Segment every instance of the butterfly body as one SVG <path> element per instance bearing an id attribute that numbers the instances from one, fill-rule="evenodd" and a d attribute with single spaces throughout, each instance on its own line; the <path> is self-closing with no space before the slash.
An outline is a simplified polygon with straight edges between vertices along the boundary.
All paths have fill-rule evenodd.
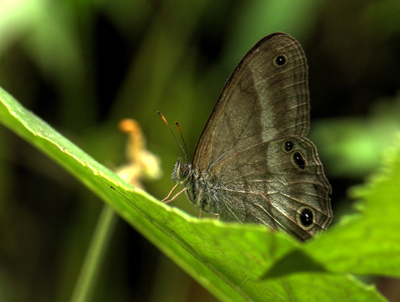
<path id="1" fill-rule="evenodd" d="M 307 79 L 308 75 L 306 58 L 300 44 L 291 36 L 281 33 L 275 33 L 264 38 L 251 49 L 237 66 L 225 85 L 199 140 L 192 164 L 184 164 L 178 159 L 172 175 L 173 180 L 185 188 L 187 197 L 196 207 L 208 213 L 218 215 L 220 220 L 264 224 L 273 229 L 282 229 L 303 240 L 311 237 L 328 225 L 333 217 L 329 197 L 331 186 L 326 178 L 314 144 L 306 138 L 309 127 L 309 95 Z"/>
<path id="2" fill-rule="evenodd" d="M 174 170 L 172 177 L 173 181 L 178 183 L 187 190 L 184 191 L 190 202 L 198 208 L 207 213 L 212 214 L 218 215 L 219 211 L 219 204 L 220 204 L 217 192 L 219 188 L 216 182 L 210 179 L 211 175 L 206 173 L 202 173 L 197 169 L 193 168 L 192 164 L 182 164 L 180 158 L 175 165 Z"/>

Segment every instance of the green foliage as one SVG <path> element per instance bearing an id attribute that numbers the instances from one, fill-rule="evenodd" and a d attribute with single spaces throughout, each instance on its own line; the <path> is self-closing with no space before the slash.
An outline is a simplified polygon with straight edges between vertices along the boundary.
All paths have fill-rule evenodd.
<path id="1" fill-rule="evenodd" d="M 1 102 L 0 117 L 2 123 L 58 162 L 107 203 L 122 217 L 221 300 L 228 301 L 322 301 L 350 300 L 355 301 L 385 301 L 374 288 L 361 283 L 348 274 L 352 273 L 363 275 L 380 275 L 400 277 L 400 234 L 396 231 L 400 226 L 400 222 L 395 211 L 400 189 L 397 180 L 400 174 L 399 144 L 394 152 L 388 155 L 386 172 L 375 179 L 366 187 L 356 191 L 355 195 L 363 201 L 357 213 L 343 220 L 324 234 L 305 244 L 300 244 L 281 232 L 271 232 L 262 226 L 227 224 L 208 219 L 200 220 L 191 218 L 181 211 L 162 204 L 144 192 L 131 187 L 106 168 L 99 164 L 41 120 L 25 109 L 2 89 L 0 95 Z"/>
<path id="2" fill-rule="evenodd" d="M 350 177 L 356 179 L 362 177 L 372 171 L 376 170 L 381 164 L 382 146 L 392 146 L 392 142 L 399 138 L 395 137 L 399 134 L 400 124 L 399 116 L 400 114 L 400 95 L 393 98 L 380 99 L 374 102 L 367 117 L 342 117 L 327 119 L 314 122 L 311 131 L 312 139 L 320 142 L 319 152 L 324 155 L 325 169 L 329 171 L 332 176 L 341 177 Z M 335 142 L 334 146 L 330 145 L 331 140 Z"/>

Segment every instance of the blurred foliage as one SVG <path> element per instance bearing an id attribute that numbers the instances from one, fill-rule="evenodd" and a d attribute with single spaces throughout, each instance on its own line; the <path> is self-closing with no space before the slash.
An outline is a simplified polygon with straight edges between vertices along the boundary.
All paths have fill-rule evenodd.
<path id="1" fill-rule="evenodd" d="M 400 10 L 397 0 L 368 1 L 277 1 L 185 1 L 181 0 L 159 1 L 98 1 L 0 0 L 0 84 L 27 107 L 63 133 L 99 161 L 112 168 L 124 163 L 125 136 L 117 131 L 117 122 L 127 117 L 136 119 L 143 128 L 150 150 L 161 157 L 164 177 L 159 181 L 145 185 L 151 194 L 163 199 L 173 185 L 169 176 L 177 157 L 181 156 L 179 148 L 155 112 L 160 110 L 169 120 L 179 119 L 189 151 L 193 152 L 198 138 L 224 82 L 246 51 L 263 36 L 275 31 L 289 32 L 303 44 L 309 61 L 312 114 L 311 137 L 316 144 L 333 188 L 333 204 L 336 222 L 351 204 L 345 192 L 351 185 L 360 183 L 381 163 L 382 151 L 393 145 L 393 138 L 399 131 L 399 76 L 400 26 L 397 20 Z M 77 182 L 44 156 L 8 131 L 1 129 L 0 136 L 4 146 L 0 150 L 0 210 L 2 214 L 0 238 L 1 291 L 11 298 L 34 301 L 52 300 L 56 297 L 69 297 L 100 211 L 101 203 Z M 170 295 L 163 296 L 164 301 L 203 301 L 210 298 L 206 292 L 199 295 L 197 286 L 138 234 L 121 222 L 117 226 L 110 248 L 109 257 L 104 266 L 95 301 L 120 300 L 159 300 L 158 292 L 167 288 Z M 197 216 L 197 212 L 183 197 L 173 204 Z"/>

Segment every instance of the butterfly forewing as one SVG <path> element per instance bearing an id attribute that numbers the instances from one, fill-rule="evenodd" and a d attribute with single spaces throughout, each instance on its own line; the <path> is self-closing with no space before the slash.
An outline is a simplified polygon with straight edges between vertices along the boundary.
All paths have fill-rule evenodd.
<path id="1" fill-rule="evenodd" d="M 298 42 L 290 36 L 282 33 L 277 33 L 266 37 L 256 44 L 246 55 L 232 74 L 225 85 L 197 145 L 193 163 L 198 168 L 202 170 L 207 168 L 223 157 L 260 142 L 287 135 L 306 135 L 309 127 L 309 96 L 307 80 L 307 67 L 305 55 Z M 285 64 L 281 66 L 277 65 L 275 61 L 279 56 L 283 56 L 287 59 Z"/>

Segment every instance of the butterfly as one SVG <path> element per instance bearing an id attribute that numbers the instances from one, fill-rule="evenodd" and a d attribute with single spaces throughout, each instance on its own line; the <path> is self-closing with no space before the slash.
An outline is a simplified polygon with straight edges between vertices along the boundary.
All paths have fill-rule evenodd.
<path id="1" fill-rule="evenodd" d="M 182 163 L 180 158 L 175 165 L 172 175 L 172 180 L 181 185 L 191 203 L 204 212 L 216 215 L 221 221 L 264 224 L 273 229 L 282 229 L 301 240 L 306 240 L 327 227 L 333 218 L 330 200 L 331 187 L 325 175 L 315 146 L 306 136 L 309 130 L 310 120 L 310 101 L 308 85 L 308 68 L 304 51 L 297 40 L 285 33 L 274 33 L 263 38 L 244 56 L 227 81 L 218 99 L 198 142 L 192 163 Z"/>

